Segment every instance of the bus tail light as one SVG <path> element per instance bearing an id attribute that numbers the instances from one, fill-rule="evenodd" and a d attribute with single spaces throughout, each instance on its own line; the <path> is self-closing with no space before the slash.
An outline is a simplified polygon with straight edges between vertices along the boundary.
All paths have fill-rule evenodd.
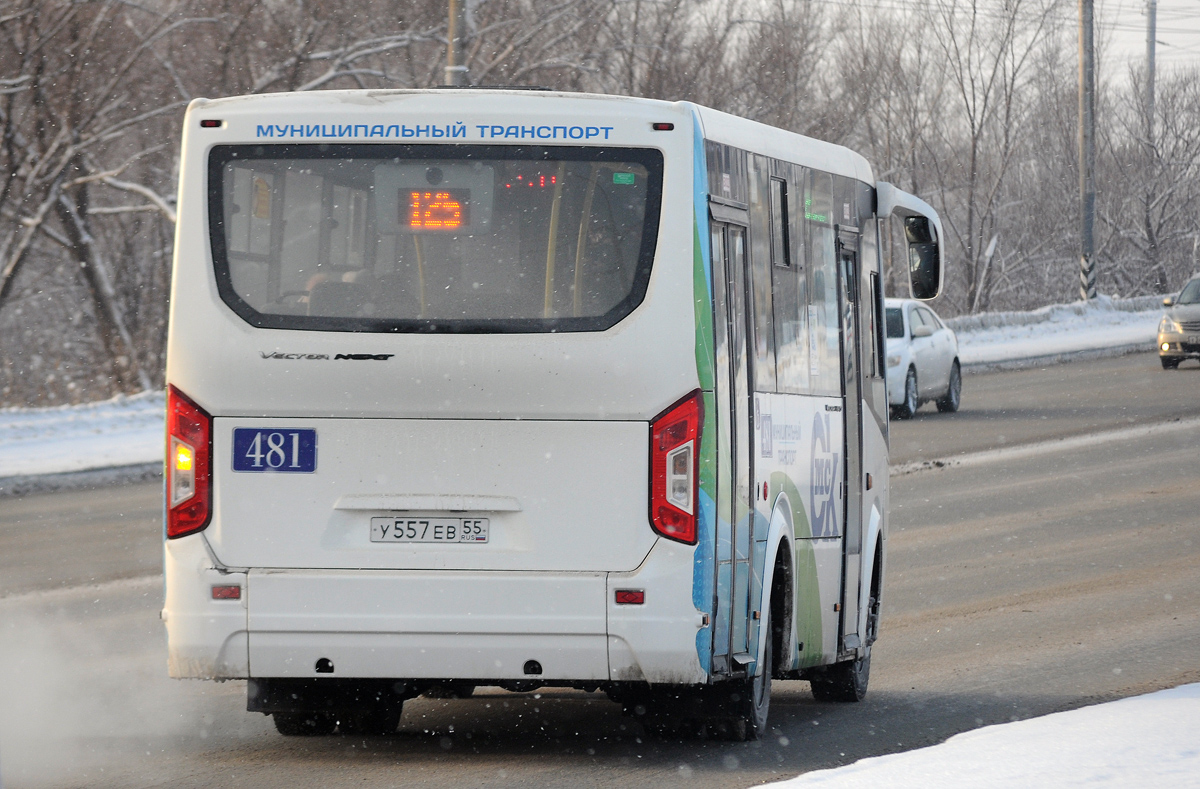
<path id="1" fill-rule="evenodd" d="M 665 537 L 694 545 L 697 538 L 698 452 L 703 414 L 702 392 L 696 389 L 651 422 L 650 520 L 654 530 Z"/>
<path id="2" fill-rule="evenodd" d="M 211 417 L 174 386 L 169 386 L 167 402 L 167 538 L 176 538 L 204 530 L 211 518 Z"/>

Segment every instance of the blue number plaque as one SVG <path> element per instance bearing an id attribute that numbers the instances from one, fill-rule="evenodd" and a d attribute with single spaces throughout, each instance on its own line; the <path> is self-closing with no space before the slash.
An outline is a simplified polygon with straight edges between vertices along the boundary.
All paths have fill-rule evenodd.
<path id="1" fill-rule="evenodd" d="M 283 428 L 279 429 L 255 428 L 236 428 L 234 432 L 233 471 L 242 472 L 313 473 L 316 468 L 316 431 L 312 429 Z"/>

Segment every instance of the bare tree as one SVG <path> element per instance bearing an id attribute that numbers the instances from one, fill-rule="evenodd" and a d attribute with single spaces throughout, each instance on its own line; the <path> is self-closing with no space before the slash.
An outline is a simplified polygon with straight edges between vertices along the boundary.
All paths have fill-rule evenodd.
<path id="1" fill-rule="evenodd" d="M 1194 248 L 1200 229 L 1200 88 L 1196 85 L 1200 73 L 1194 68 L 1159 74 L 1156 105 L 1156 135 L 1151 147 L 1146 139 L 1145 106 L 1140 97 L 1145 77 L 1144 71 L 1131 73 L 1130 88 L 1123 96 L 1115 114 L 1117 121 L 1110 151 L 1110 169 L 1117 182 L 1100 203 L 1098 213 L 1103 224 L 1115 236 L 1113 247 L 1126 264 L 1113 269 L 1113 279 L 1120 291 L 1129 294 L 1166 292 L 1195 269 Z"/>
<path id="2" fill-rule="evenodd" d="M 1023 98 L 1032 56 L 1043 39 L 1058 0 L 1010 0 L 1000 7 L 980 5 L 979 0 L 943 0 L 935 6 L 933 24 L 947 68 L 949 90 L 945 97 L 948 106 L 952 95 L 954 112 L 946 112 L 934 129 L 937 154 L 930 159 L 939 184 L 939 200 L 943 218 L 954 243 L 955 274 L 963 281 L 959 310 L 973 312 L 987 307 L 993 272 L 992 265 L 1002 226 L 1003 187 L 1032 115 L 1032 107 Z"/>
<path id="3" fill-rule="evenodd" d="M 265 91 L 358 87 L 423 87 L 439 83 L 446 47 L 444 6 L 436 0 L 402 4 L 383 0 L 337 5 L 306 0 L 284 4 L 259 0 L 173 0 L 144 7 L 117 0 L 0 0 L 0 285 L 0 352 L 6 360 L 1 398 L 81 397 L 85 387 L 92 397 L 151 388 L 161 382 L 178 153 L 178 122 L 188 99 Z M 608 0 L 496 0 L 472 4 L 467 49 L 474 82 L 581 84 L 596 69 L 597 32 Z M 56 294 L 53 310 L 43 302 L 49 286 Z"/>
<path id="4" fill-rule="evenodd" d="M 162 146 L 145 144 L 143 134 L 183 104 L 146 79 L 145 66 L 157 44 L 175 30 L 200 24 L 206 20 L 181 17 L 174 6 L 155 13 L 117 2 L 50 3 L 39 0 L 24 0 L 9 5 L 0 28 L 4 43 L 3 78 L 13 89 L 0 98 L 0 124 L 4 128 L 3 167 L 6 182 L 0 193 L 0 307 L 4 304 L 23 265 L 47 244 L 58 245 L 74 263 L 94 307 L 92 313 L 118 392 L 150 387 L 152 377 L 142 365 L 132 331 L 129 311 L 137 306 L 120 296 L 121 280 L 98 237 L 96 216 L 150 210 L 174 221 L 170 200 L 149 187 L 122 177 L 142 160 L 162 150 Z"/>

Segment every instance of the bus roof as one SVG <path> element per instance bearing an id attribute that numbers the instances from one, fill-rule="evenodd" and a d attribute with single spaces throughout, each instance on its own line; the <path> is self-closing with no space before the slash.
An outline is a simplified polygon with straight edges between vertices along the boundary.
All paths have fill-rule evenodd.
<path id="1" fill-rule="evenodd" d="M 699 105 L 690 105 L 695 109 L 701 121 L 704 138 L 714 141 L 838 175 L 857 179 L 875 186 L 871 166 L 865 158 L 848 148 L 798 134 Z"/>

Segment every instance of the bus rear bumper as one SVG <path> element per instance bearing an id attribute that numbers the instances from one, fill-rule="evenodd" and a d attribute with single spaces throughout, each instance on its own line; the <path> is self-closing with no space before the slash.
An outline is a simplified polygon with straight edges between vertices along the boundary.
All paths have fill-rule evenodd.
<path id="1" fill-rule="evenodd" d="M 251 569 L 247 574 L 215 570 L 199 534 L 167 543 L 168 587 L 164 618 L 167 623 L 171 676 L 197 678 L 468 680 L 480 684 L 536 681 L 551 684 L 604 684 L 608 682 L 695 684 L 708 681 L 697 655 L 697 632 L 707 620 L 691 603 L 693 548 L 659 539 L 638 570 L 628 573 L 551 573 L 547 572 Z M 240 600 L 213 599 L 213 586 L 240 586 Z M 629 591 L 641 592 L 641 603 L 617 602 Z"/>
<path id="2" fill-rule="evenodd" d="M 206 548 L 202 534 L 195 534 L 167 542 L 164 548 L 165 579 L 165 602 L 161 615 L 167 630 L 169 675 L 174 678 L 235 679 L 249 677 L 246 595 L 246 574 L 217 569 Z M 237 588 L 236 598 L 229 590 Z"/>
<path id="3" fill-rule="evenodd" d="M 699 662 L 697 632 L 709 625 L 709 617 L 695 607 L 692 599 L 696 548 L 660 538 L 642 565 L 632 573 L 609 573 L 607 580 L 609 678 L 614 681 L 644 681 L 653 684 L 685 685 L 706 683 L 709 677 Z M 642 591 L 644 602 L 637 604 L 619 603 L 622 591 Z"/>
<path id="4" fill-rule="evenodd" d="M 249 647 L 252 676 L 288 678 L 317 677 L 508 680 L 539 678 L 550 680 L 605 680 L 607 672 L 603 574 L 576 573 L 564 574 L 493 572 L 355 571 L 288 571 L 252 570 L 249 579 Z"/>

